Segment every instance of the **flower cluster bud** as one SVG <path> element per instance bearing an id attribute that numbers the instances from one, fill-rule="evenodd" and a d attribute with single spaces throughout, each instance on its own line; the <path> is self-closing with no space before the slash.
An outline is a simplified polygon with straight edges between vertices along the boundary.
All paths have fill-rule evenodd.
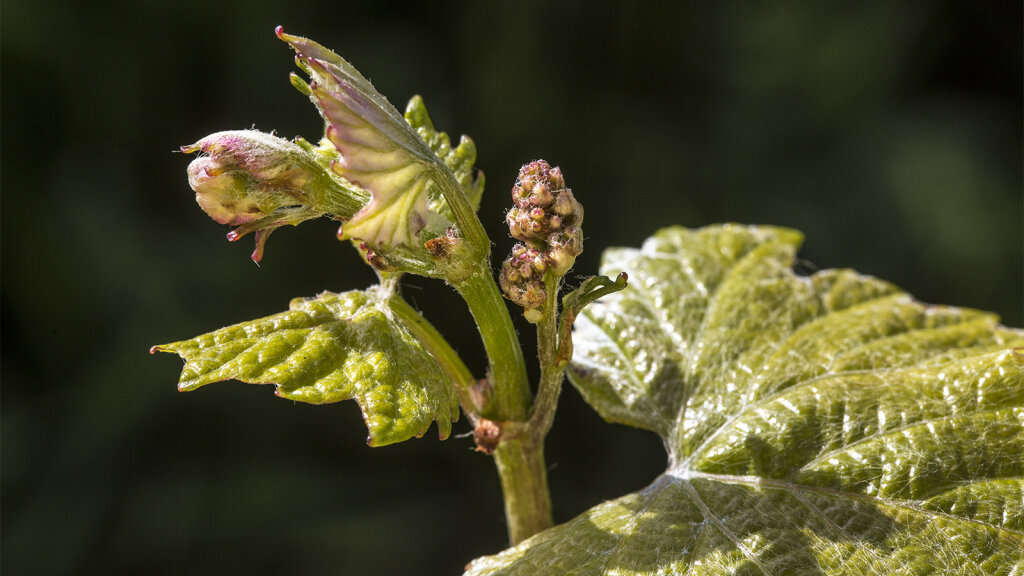
<path id="1" fill-rule="evenodd" d="M 575 199 L 570 189 L 566 188 L 560 168 L 551 166 L 543 159 L 524 165 L 520 170 L 519 178 L 512 190 L 512 196 L 515 206 L 506 214 L 506 221 L 513 237 L 537 249 L 544 249 L 549 242 L 549 238 L 554 234 L 574 231 L 575 235 L 580 235 L 579 227 L 583 219 L 583 208 Z"/>
<path id="2" fill-rule="evenodd" d="M 540 308 L 546 302 L 547 296 L 544 281 L 544 275 L 550 269 L 546 258 L 543 253 L 535 249 L 527 248 L 522 244 L 516 244 L 513 249 L 511 256 L 503 264 L 499 277 L 500 283 L 506 297 L 527 309 L 533 309 Z"/>
<path id="3" fill-rule="evenodd" d="M 511 235 L 522 242 L 514 247 L 511 256 L 503 264 L 500 276 L 501 286 L 507 298 L 526 308 L 528 319 L 539 317 L 541 306 L 546 302 L 545 274 L 551 273 L 556 277 L 564 276 L 573 265 L 576 257 L 582 252 L 582 231 L 583 209 L 565 183 L 560 168 L 551 166 L 542 159 L 522 166 L 511 196 L 515 205 L 505 216 Z"/>

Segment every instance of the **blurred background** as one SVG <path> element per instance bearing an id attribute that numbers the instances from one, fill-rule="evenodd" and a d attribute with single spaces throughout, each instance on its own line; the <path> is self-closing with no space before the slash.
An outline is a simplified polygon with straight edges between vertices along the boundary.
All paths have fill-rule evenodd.
<path id="1" fill-rule="evenodd" d="M 275 26 L 316 39 L 351 60 L 400 109 L 411 94 L 422 94 L 439 129 L 473 136 L 488 183 L 481 212 L 500 261 L 513 245 L 501 223 L 518 165 L 540 156 L 560 166 L 586 210 L 586 247 L 575 272 L 593 274 L 604 246 L 635 246 L 658 227 L 730 221 L 786 225 L 805 231 L 804 268 L 849 267 L 896 282 L 924 301 L 994 310 L 1012 327 L 1024 324 L 1021 2 L 914 1 L 637 3 L 309 2 L 288 7 L 267 1 L 170 2 L 3 0 L 2 27 L 2 567 L 7 574 L 456 574 L 471 558 L 503 549 L 506 537 L 497 478 L 489 459 L 473 452 L 470 438 L 439 442 L 435 436 L 371 450 L 355 403 L 310 406 L 277 399 L 270 388 L 229 382 L 182 395 L 174 389 L 181 362 L 173 355 L 149 356 L 149 347 L 284 310 L 290 298 L 364 287 L 374 278 L 326 219 L 275 232 L 260 268 L 248 260 L 251 242 L 226 243 L 222 227 L 198 211 L 184 173 L 189 159 L 174 150 L 216 130 L 251 127 L 317 139 L 323 127 L 312 105 L 291 87 L 292 51 L 272 35 Z M 564 393 L 547 452 L 557 521 L 647 484 L 666 464 L 655 435 L 603 423 L 570 387 Z M 481 374 L 485 363 L 471 319 L 448 287 L 410 278 L 405 291 Z"/>

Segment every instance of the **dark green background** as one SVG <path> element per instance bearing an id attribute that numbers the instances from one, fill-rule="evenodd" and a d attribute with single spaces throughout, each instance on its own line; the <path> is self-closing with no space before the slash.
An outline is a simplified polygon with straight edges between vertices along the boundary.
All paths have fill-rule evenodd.
<path id="1" fill-rule="evenodd" d="M 790 225 L 808 234 L 801 268 L 850 267 L 897 282 L 925 301 L 997 310 L 1011 326 L 1022 325 L 1022 54 L 1020 2 L 714 2 L 653 4 L 446 2 L 310 3 L 113 1 L 77 4 L 3 0 L 2 20 L 2 564 L 7 574 L 454 574 L 472 557 L 501 550 L 505 537 L 498 483 L 488 458 L 471 452 L 469 439 L 423 439 L 371 450 L 355 403 L 311 407 L 274 398 L 270 389 L 226 382 L 186 395 L 174 391 L 180 361 L 171 355 L 149 356 L 148 347 L 285 309 L 290 297 L 363 287 L 373 278 L 327 220 L 275 232 L 261 268 L 249 262 L 250 241 L 228 244 L 220 227 L 197 209 L 184 176 L 188 158 L 171 151 L 216 130 L 251 127 L 315 139 L 323 128 L 312 106 L 288 84 L 292 52 L 272 35 L 275 24 L 318 40 L 349 58 L 399 107 L 415 92 L 423 95 L 438 127 L 475 138 L 489 183 L 481 213 L 500 260 L 511 247 L 501 222 L 518 165 L 540 156 L 560 165 L 586 212 L 586 250 L 575 271 L 592 274 L 604 246 L 637 244 L 659 226 L 729 221 Z M 641 488 L 664 467 L 664 453 L 654 435 L 605 424 L 568 389 L 547 446 L 556 517 L 562 522 L 601 500 Z M 413 278 L 406 292 L 481 372 L 485 364 L 470 318 L 447 287 Z"/>

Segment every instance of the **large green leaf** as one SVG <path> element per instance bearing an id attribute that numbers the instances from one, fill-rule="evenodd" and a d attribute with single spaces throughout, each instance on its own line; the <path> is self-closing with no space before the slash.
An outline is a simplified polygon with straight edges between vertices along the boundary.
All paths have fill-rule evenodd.
<path id="1" fill-rule="evenodd" d="M 361 407 L 369 432 L 368 444 L 376 446 L 393 443 L 423 435 L 435 420 L 442 440 L 450 434 L 451 424 L 458 416 L 458 399 L 450 379 L 401 323 L 391 315 L 388 302 L 393 296 L 381 290 L 334 293 L 326 292 L 314 298 L 292 300 L 289 311 L 264 318 L 231 326 L 188 340 L 154 347 L 155 351 L 174 352 L 187 361 L 180 377 L 179 390 L 190 391 L 210 383 L 232 379 L 259 384 L 275 383 L 277 396 L 318 405 L 354 398 Z"/>
<path id="2" fill-rule="evenodd" d="M 670 468 L 645 489 L 598 506 L 503 553 L 473 562 L 469 574 L 619 574 L 1024 574 L 1024 353 L 1024 333 L 999 326 L 995 316 L 977 311 L 920 304 L 888 283 L 845 270 L 828 270 L 804 277 L 790 270 L 801 235 L 788 229 L 725 225 L 696 230 L 665 229 L 638 249 L 612 249 L 605 253 L 601 274 L 629 273 L 630 287 L 588 307 L 577 322 L 571 380 L 604 418 L 656 431 L 665 441 Z"/>

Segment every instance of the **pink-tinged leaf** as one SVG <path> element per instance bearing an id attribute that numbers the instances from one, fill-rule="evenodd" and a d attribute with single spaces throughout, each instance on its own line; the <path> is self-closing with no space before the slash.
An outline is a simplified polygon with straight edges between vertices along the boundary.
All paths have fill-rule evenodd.
<path id="1" fill-rule="evenodd" d="M 328 170 L 314 148 L 254 130 L 216 132 L 180 150 L 186 153 L 201 153 L 188 167 L 189 183 L 196 193 L 197 204 L 217 223 L 238 226 L 227 235 L 228 241 L 234 241 L 253 232 L 257 244 L 251 258 L 257 262 L 261 260 L 267 238 L 277 228 L 289 224 L 293 225 L 327 214 L 342 218 L 351 216 L 366 202 L 365 194 Z"/>
<path id="2" fill-rule="evenodd" d="M 340 151 L 341 157 L 332 167 L 344 178 L 371 192 L 371 201 L 344 224 L 342 237 L 364 240 L 374 247 L 415 245 L 418 234 L 431 218 L 428 197 L 433 171 L 445 168 L 434 153 L 398 112 L 352 65 L 336 54 L 311 40 L 286 34 L 279 27 L 278 36 L 296 49 L 298 65 L 311 76 L 309 84 L 305 86 L 295 77 L 292 82 L 309 95 L 327 121 L 326 137 Z"/>

